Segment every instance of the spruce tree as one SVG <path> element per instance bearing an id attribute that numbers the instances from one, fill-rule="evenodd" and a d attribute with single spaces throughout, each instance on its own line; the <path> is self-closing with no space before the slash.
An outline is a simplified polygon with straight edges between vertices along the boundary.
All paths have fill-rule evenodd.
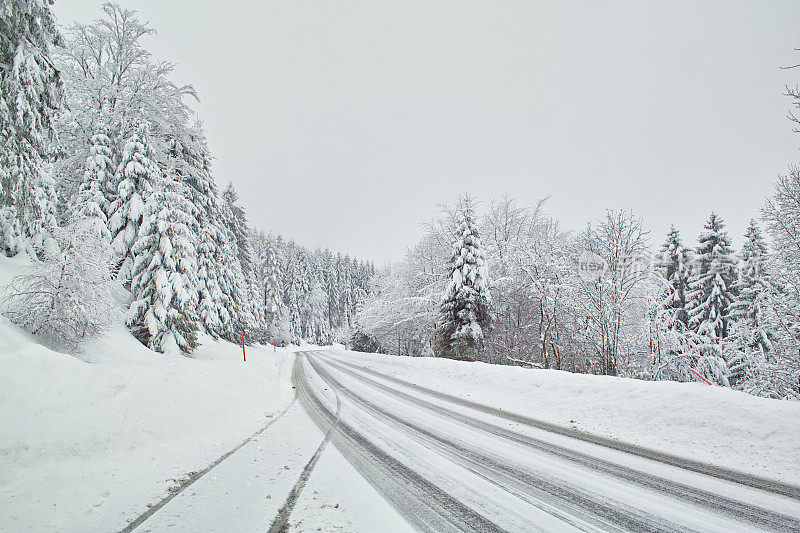
<path id="1" fill-rule="evenodd" d="M 202 328 L 215 339 L 223 334 L 226 325 L 230 321 L 231 313 L 226 307 L 230 305 L 230 300 L 223 292 L 221 279 L 224 275 L 225 261 L 221 250 L 225 247 L 223 241 L 226 234 L 219 205 L 220 197 L 212 176 L 210 159 L 203 132 L 199 125 L 195 125 L 188 137 L 171 140 L 168 155 L 169 165 L 175 176 L 183 185 L 188 199 L 195 208 L 198 228 L 192 228 L 196 236 L 196 245 L 198 280 L 197 290 L 198 294 L 197 313 Z"/>
<path id="2" fill-rule="evenodd" d="M 51 46 L 60 41 L 49 0 L 20 0 L 0 3 L 0 240 L 0 251 L 8 255 L 13 255 L 32 245 L 35 252 L 42 253 L 44 243 L 55 228 L 55 184 L 44 166 L 49 157 L 50 143 L 54 141 L 53 118 L 64 98 L 59 74 L 50 59 Z"/>
<path id="3" fill-rule="evenodd" d="M 270 236 L 267 240 L 265 254 L 264 291 L 265 313 L 269 335 L 275 343 L 280 337 L 283 328 L 282 323 L 285 318 L 285 311 L 281 297 L 280 276 L 280 265 L 277 244 Z"/>
<path id="4" fill-rule="evenodd" d="M 301 319 L 301 308 L 302 290 L 300 277 L 297 272 L 298 268 L 294 249 L 289 250 L 291 257 L 287 258 L 286 273 L 286 279 L 287 283 L 285 291 L 285 303 L 288 311 L 289 331 L 290 337 L 293 342 L 299 342 L 302 336 L 300 327 Z"/>
<path id="5" fill-rule="evenodd" d="M 230 272 L 233 276 L 231 280 L 235 288 L 232 296 L 235 301 L 237 317 L 236 328 L 244 332 L 246 336 L 252 333 L 251 329 L 255 328 L 259 329 L 263 327 L 263 307 L 257 304 L 261 298 L 261 292 L 258 287 L 255 276 L 255 264 L 249 238 L 250 232 L 244 208 L 238 202 L 239 196 L 232 183 L 230 182 L 222 194 L 222 199 L 225 206 L 225 214 L 224 219 L 228 232 L 231 247 L 234 252 L 234 257 L 238 264 L 238 269 L 234 266 Z"/>
<path id="6" fill-rule="evenodd" d="M 733 257 L 728 234 L 724 229 L 724 222 L 713 211 L 698 239 L 699 243 L 693 263 L 693 270 L 689 285 L 690 289 L 688 311 L 690 327 L 699 334 L 711 339 L 711 344 L 719 344 L 728 334 L 731 306 L 735 299 L 733 289 L 736 278 L 736 263 Z"/>
<path id="7" fill-rule="evenodd" d="M 133 299 L 128 320 L 128 324 L 135 336 L 156 352 L 169 352 L 176 346 L 181 352 L 188 353 L 197 346 L 196 287 L 197 283 L 196 256 L 191 228 L 195 225 L 195 208 L 184 196 L 181 184 L 169 179 L 163 181 L 148 198 L 143 215 L 143 221 L 136 241 L 131 250 L 133 261 L 131 291 Z"/>
<path id="8" fill-rule="evenodd" d="M 352 264 L 348 256 L 337 256 L 337 261 L 339 274 L 338 285 L 339 311 L 342 323 L 348 325 L 352 325 L 352 310 L 354 309 L 355 301 L 353 287 Z"/>
<path id="9" fill-rule="evenodd" d="M 229 183 L 223 192 L 223 197 L 228 206 L 229 212 L 229 217 L 228 224 L 235 240 L 237 255 L 244 271 L 249 278 L 254 270 L 254 262 L 249 237 L 249 230 L 246 215 L 243 207 L 238 202 L 239 196 L 232 183 Z"/>
<path id="10" fill-rule="evenodd" d="M 449 264 L 449 282 L 440 307 L 437 337 L 437 356 L 458 359 L 476 359 L 484 341 L 484 331 L 489 325 L 489 307 L 491 300 L 488 285 L 486 262 L 475 220 L 473 201 L 470 197 L 465 195 L 460 200 L 457 212 L 457 227 L 454 235 L 453 250 Z"/>
<path id="11" fill-rule="evenodd" d="M 111 214 L 108 223 L 112 239 L 112 246 L 118 258 L 118 278 L 127 284 L 132 277 L 133 265 L 133 254 L 131 249 L 136 241 L 143 218 L 146 202 L 155 185 L 162 179 L 160 170 L 154 160 L 154 155 L 149 143 L 149 128 L 143 124 L 137 133 L 133 133 L 126 143 L 121 160 L 114 177 L 118 196 L 109 209 Z"/>
<path id="12" fill-rule="evenodd" d="M 336 265 L 334 257 L 330 250 L 326 249 L 322 256 L 322 268 L 324 288 L 327 296 L 328 309 L 327 314 L 331 331 L 334 331 L 343 325 L 342 317 L 339 311 L 339 304 L 340 296 L 338 282 L 338 274 L 336 270 Z"/>
<path id="13" fill-rule="evenodd" d="M 734 306 L 732 316 L 735 321 L 745 321 L 753 335 L 748 344 L 751 349 L 757 349 L 767 353 L 771 348 L 771 342 L 765 326 L 764 313 L 766 290 L 765 284 L 768 278 L 765 271 L 767 252 L 767 246 L 760 229 L 752 218 L 744 236 L 744 243 L 740 253 L 739 274 L 735 287 L 738 296 Z"/>
<path id="14" fill-rule="evenodd" d="M 233 342 L 240 340 L 241 333 L 250 334 L 250 328 L 254 325 L 253 304 L 259 301 L 258 297 L 254 298 L 244 268 L 252 268 L 252 263 L 247 263 L 248 255 L 242 255 L 239 245 L 240 238 L 247 242 L 247 227 L 243 210 L 235 203 L 237 196 L 228 194 L 224 191 L 220 196 L 219 206 L 220 212 L 219 217 L 223 233 L 222 238 L 220 263 L 221 267 L 220 287 L 224 296 L 225 308 L 222 336 Z M 243 265 L 242 260 L 243 256 L 247 264 Z M 231 185 L 226 191 L 233 190 Z"/>
<path id="15" fill-rule="evenodd" d="M 110 240 L 110 233 L 107 227 L 107 214 L 110 206 L 104 193 L 113 177 L 114 172 L 110 140 L 101 125 L 90 140 L 91 144 L 90 152 L 86 160 L 85 168 L 73 206 L 73 216 L 82 219 L 86 219 L 94 230 L 97 237 Z"/>
<path id="16" fill-rule="evenodd" d="M 683 247 L 678 230 L 673 226 L 671 226 L 661 250 L 659 261 L 659 269 L 666 282 L 661 303 L 669 312 L 674 325 L 679 328 L 685 328 L 688 324 L 688 316 L 686 311 L 690 272 L 688 251 Z"/>
<path id="17" fill-rule="evenodd" d="M 57 227 L 58 198 L 54 179 L 52 173 L 52 164 L 43 164 L 42 170 L 33 181 L 33 187 L 28 197 L 30 204 L 21 214 L 21 226 L 23 233 L 31 247 L 30 251 L 41 257 L 48 249 L 58 248 L 53 236 Z"/>
<path id="18" fill-rule="evenodd" d="M 744 236 L 744 242 L 740 255 L 738 278 L 735 285 L 737 297 L 731 309 L 732 326 L 731 337 L 732 345 L 728 352 L 728 362 L 731 374 L 730 381 L 733 386 L 759 370 L 752 367 L 764 365 L 773 346 L 772 333 L 767 316 L 769 295 L 768 290 L 769 277 L 766 272 L 767 245 L 755 220 L 751 220 Z"/>

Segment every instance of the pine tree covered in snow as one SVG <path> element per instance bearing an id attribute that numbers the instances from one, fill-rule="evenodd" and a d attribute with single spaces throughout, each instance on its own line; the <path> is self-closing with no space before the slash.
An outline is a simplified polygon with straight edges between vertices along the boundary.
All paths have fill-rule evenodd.
<path id="1" fill-rule="evenodd" d="M 306 338 L 312 339 L 317 344 L 330 344 L 330 326 L 328 318 L 328 296 L 323 287 L 321 280 L 317 279 L 312 286 L 308 298 L 308 326 L 305 334 Z"/>
<path id="2" fill-rule="evenodd" d="M 73 206 L 73 215 L 83 219 L 87 219 L 94 229 L 97 237 L 110 240 L 107 215 L 110 205 L 105 194 L 110 182 L 113 182 L 114 169 L 112 159 L 112 151 L 110 147 L 110 140 L 101 125 L 95 134 L 90 138 L 91 146 L 90 153 L 86 160 L 85 168 Z"/>
<path id="3" fill-rule="evenodd" d="M 183 140 L 174 138 L 169 142 L 168 159 L 168 168 L 182 185 L 187 198 L 195 208 L 197 227 L 191 229 L 196 237 L 198 284 L 197 314 L 202 328 L 214 338 L 221 336 L 226 328 L 230 329 L 231 317 L 236 314 L 231 308 L 231 300 L 222 291 L 225 262 L 222 256 L 222 251 L 228 234 L 225 228 L 220 207 L 220 197 L 211 173 L 210 157 L 202 129 L 198 123 L 190 136 Z"/>
<path id="4" fill-rule="evenodd" d="M 23 211 L 21 219 L 21 225 L 23 233 L 31 247 L 31 251 L 41 255 L 49 247 L 56 247 L 52 237 L 58 225 L 57 218 L 58 205 L 59 201 L 52 172 L 52 164 L 46 163 L 42 165 L 42 170 L 34 180 L 33 187 L 28 196 L 29 205 Z"/>
<path id="5" fill-rule="evenodd" d="M 698 239 L 699 243 L 693 263 L 693 270 L 690 282 L 690 292 L 688 300 L 689 326 L 696 332 L 709 338 L 713 344 L 717 344 L 728 335 L 731 306 L 735 299 L 733 289 L 736 278 L 736 264 L 730 245 L 730 241 L 721 218 L 713 212 Z"/>
<path id="6" fill-rule="evenodd" d="M 198 285 L 198 316 L 205 331 L 215 338 L 223 335 L 231 321 L 231 313 L 228 308 L 231 304 L 230 299 L 224 294 L 222 289 L 224 273 L 224 264 L 222 253 L 224 246 L 222 241 L 224 232 L 201 212 L 198 213 L 199 233 L 197 237 Z"/>
<path id="7" fill-rule="evenodd" d="M 734 306 L 732 316 L 735 321 L 744 321 L 752 332 L 753 336 L 748 343 L 749 348 L 769 352 L 773 346 L 765 322 L 765 313 L 767 289 L 765 285 L 768 281 L 769 277 L 766 271 L 767 245 L 755 220 L 751 220 L 744 237 L 744 243 L 740 254 L 739 273 L 735 288 L 738 296 Z"/>
<path id="8" fill-rule="evenodd" d="M 117 198 L 111 205 L 108 223 L 112 239 L 112 246 L 118 257 L 118 278 L 124 282 L 129 281 L 133 274 L 134 255 L 132 248 L 137 239 L 145 210 L 145 203 L 156 185 L 163 179 L 159 168 L 153 159 L 154 155 L 149 143 L 149 128 L 144 124 L 138 132 L 131 135 L 126 143 L 122 158 L 115 175 Z"/>
<path id="9" fill-rule="evenodd" d="M 338 311 L 343 323 L 352 324 L 352 311 L 355 305 L 355 298 L 353 278 L 351 267 L 351 263 L 348 256 L 337 255 L 336 264 L 338 291 L 337 289 L 338 305 Z"/>
<path id="10" fill-rule="evenodd" d="M 272 343 L 282 338 L 285 329 L 286 311 L 281 297 L 280 284 L 280 272 L 279 253 L 276 242 L 272 238 L 268 238 L 266 244 L 264 263 L 264 282 L 263 280 L 264 291 L 265 317 L 267 321 L 268 330 Z"/>
<path id="11" fill-rule="evenodd" d="M 688 324 L 688 318 L 686 310 L 687 296 L 689 289 L 690 268 L 689 251 L 684 248 L 677 228 L 671 227 L 668 233 L 667 238 L 661 249 L 661 253 L 659 261 L 659 270 L 665 281 L 662 304 L 669 312 L 676 327 L 681 327 L 685 328 Z"/>
<path id="12" fill-rule="evenodd" d="M 734 286 L 736 281 L 736 263 L 730 245 L 730 240 L 720 217 L 712 213 L 698 239 L 699 244 L 693 262 L 692 275 L 689 282 L 690 292 L 687 299 L 687 307 L 690 331 L 698 336 L 696 362 L 699 372 L 709 379 L 727 386 L 730 373 L 727 357 L 731 359 L 730 353 L 724 349 L 723 341 L 730 334 L 732 306 L 735 300 Z"/>
<path id="13" fill-rule="evenodd" d="M 489 307 L 491 300 L 489 291 L 485 259 L 475 219 L 474 202 L 471 197 L 465 195 L 460 199 L 457 215 L 457 225 L 449 267 L 449 282 L 441 304 L 437 337 L 437 356 L 461 359 L 476 359 L 476 353 L 483 347 L 484 331 L 489 324 Z"/>
<path id="14" fill-rule="evenodd" d="M 38 253 L 42 253 L 44 244 L 55 229 L 56 198 L 53 180 L 45 164 L 48 158 L 49 144 L 54 140 L 53 119 L 63 100 L 62 86 L 59 75 L 50 58 L 51 45 L 59 43 L 59 37 L 50 8 L 51 0 L 19 0 L 0 2 L 0 239 L 0 250 L 7 255 L 13 255 L 30 246 Z"/>
<path id="15" fill-rule="evenodd" d="M 260 300 L 260 294 L 254 284 L 252 255 L 250 251 L 249 230 L 243 208 L 238 205 L 238 194 L 230 183 L 221 195 L 219 204 L 221 225 L 224 232 L 224 239 L 222 252 L 222 276 L 220 280 L 220 286 L 227 302 L 226 308 L 230 314 L 230 321 L 223 325 L 223 337 L 234 342 L 239 339 L 242 331 L 249 340 L 252 328 L 259 327 L 253 312 L 254 305 Z"/>
<path id="16" fill-rule="evenodd" d="M 731 308 L 731 325 L 726 357 L 730 371 L 730 381 L 733 386 L 744 380 L 766 362 L 773 343 L 771 329 L 768 324 L 768 278 L 765 268 L 766 264 L 767 246 L 755 220 L 751 220 L 746 232 L 738 267 L 738 278 L 735 285 L 737 297 Z"/>
<path id="17" fill-rule="evenodd" d="M 193 234 L 191 228 L 196 226 L 195 208 L 184 196 L 183 187 L 177 182 L 164 180 L 149 197 L 144 210 L 141 228 L 131 251 L 133 262 L 131 289 L 133 300 L 127 322 L 133 333 L 146 345 L 157 352 L 171 352 L 176 349 L 188 354 L 197 344 L 197 319 L 195 311 L 197 303 L 197 268 Z"/>
<path id="18" fill-rule="evenodd" d="M 310 297 L 314 281 L 313 270 L 308 251 L 302 247 L 296 248 L 295 263 L 295 267 L 293 271 L 292 290 L 293 305 L 297 319 L 296 323 L 293 323 L 294 329 L 294 338 L 296 342 L 309 339 L 311 335 L 310 321 L 311 317 L 311 312 Z"/>

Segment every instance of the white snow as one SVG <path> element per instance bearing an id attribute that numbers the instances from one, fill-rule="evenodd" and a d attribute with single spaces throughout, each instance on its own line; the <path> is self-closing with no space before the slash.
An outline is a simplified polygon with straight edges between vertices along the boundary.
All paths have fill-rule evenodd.
<path id="1" fill-rule="evenodd" d="M 415 531 L 378 493 L 362 476 L 357 473 L 335 446 L 329 445 L 324 452 L 309 479 L 298 501 L 289 524 L 289 531 L 295 532 L 332 531 L 348 531 L 394 533 L 405 533 Z"/>
<path id="2" fill-rule="evenodd" d="M 205 338 L 193 358 L 157 354 L 144 348 L 121 324 L 105 337 L 89 343 L 79 357 L 51 351 L 0 317 L 0 510 L 0 531 L 115 531 L 146 510 L 146 504 L 160 500 L 174 483 L 188 473 L 202 469 L 265 425 L 268 417 L 284 408 L 293 396 L 290 381 L 293 356 L 288 350 L 268 347 L 247 347 L 247 364 L 242 361 L 241 346 Z M 0 257 L 0 287 L 24 267 L 25 260 Z"/>
<path id="3" fill-rule="evenodd" d="M 175 533 L 192 533 L 263 532 L 267 531 L 302 472 L 324 438 L 324 434 L 306 413 L 300 403 L 296 401 L 287 412 L 265 431 L 201 478 L 140 525 L 141 533 L 168 531 Z M 353 468 L 329 441 L 301 493 L 287 523 L 289 531 L 382 531 L 386 533 L 411 531 L 410 526 Z"/>
<path id="4" fill-rule="evenodd" d="M 435 358 L 418 358 L 336 351 L 336 357 L 412 383 L 483 404 L 544 421 L 570 427 L 695 460 L 794 484 L 800 479 L 800 403 L 754 397 L 745 393 L 702 383 L 654 382 L 639 380 L 467 362 Z"/>
<path id="5" fill-rule="evenodd" d="M 0 317 L 0 531 L 117 531 L 160 499 L 188 473 L 202 469 L 260 429 L 293 399 L 290 378 L 294 357 L 290 350 L 248 346 L 246 363 L 242 361 L 241 346 L 204 337 L 192 358 L 152 353 L 135 340 L 121 323 L 106 336 L 87 344 L 79 357 L 55 352 L 37 344 L 33 338 Z M 653 382 L 428 358 L 413 358 L 349 352 L 336 348 L 334 356 L 414 383 L 516 413 L 694 459 L 793 483 L 800 477 L 800 403 L 765 399 L 699 383 Z M 266 526 L 322 436 L 297 403 L 288 414 L 153 516 L 143 527 L 190 525 L 185 508 L 209 507 L 223 495 L 232 502 L 230 517 Z M 345 528 L 366 531 L 407 526 L 330 444 L 308 481 L 289 522 L 293 530 Z M 25 258 L 0 258 L 0 286 L 4 286 L 26 263 Z M 214 526 L 224 531 L 224 512 Z"/>

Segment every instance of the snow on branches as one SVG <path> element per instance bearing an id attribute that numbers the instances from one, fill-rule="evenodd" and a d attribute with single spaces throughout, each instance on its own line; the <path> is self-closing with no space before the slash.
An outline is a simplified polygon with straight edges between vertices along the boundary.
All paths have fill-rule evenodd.
<path id="1" fill-rule="evenodd" d="M 96 238 L 95 229 L 89 220 L 78 218 L 65 227 L 54 230 L 58 249 L 46 252 L 41 260 L 33 260 L 24 273 L 14 278 L 6 290 L 2 305 L 2 312 L 14 322 L 52 348 L 76 351 L 83 340 L 102 334 L 120 313 L 114 292 L 117 285 L 112 279 L 111 270 L 113 255 L 106 241 Z"/>

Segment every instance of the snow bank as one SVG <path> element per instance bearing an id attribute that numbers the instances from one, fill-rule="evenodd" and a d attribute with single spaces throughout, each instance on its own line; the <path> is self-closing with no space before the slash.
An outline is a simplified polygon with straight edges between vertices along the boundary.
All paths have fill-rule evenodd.
<path id="1" fill-rule="evenodd" d="M 800 403 L 754 397 L 738 391 L 699 383 L 653 382 L 613 377 L 575 374 L 553 370 L 540 370 L 430 358 L 416 358 L 337 351 L 339 358 L 425 387 L 540 420 L 566 426 L 684 457 L 794 484 L 800 479 Z"/>
<path id="2" fill-rule="evenodd" d="M 290 378 L 293 356 L 286 349 L 247 347 L 247 364 L 242 362 L 240 345 L 204 338 L 194 358 L 164 356 L 147 350 L 120 325 L 105 337 L 88 344 L 79 358 L 49 350 L 0 317 L 0 507 L 0 531 L 111 531 L 121 529 L 128 521 L 142 513 L 148 503 L 158 501 L 177 480 L 206 466 L 259 429 L 292 399 Z M 26 260 L 0 258 L 0 285 L 4 285 Z"/>

